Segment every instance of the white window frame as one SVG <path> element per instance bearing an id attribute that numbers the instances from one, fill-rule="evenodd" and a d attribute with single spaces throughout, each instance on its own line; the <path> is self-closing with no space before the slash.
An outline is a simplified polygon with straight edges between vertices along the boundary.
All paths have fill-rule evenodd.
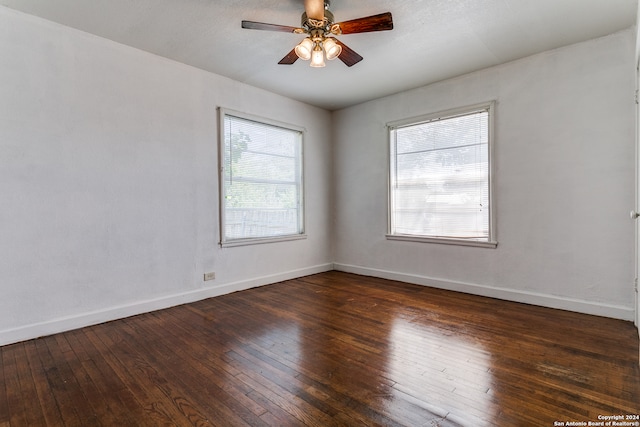
<path id="1" fill-rule="evenodd" d="M 496 227 L 495 200 L 493 188 L 494 176 L 493 168 L 494 158 L 493 148 L 495 143 L 494 125 L 495 107 L 495 100 L 484 103 L 461 107 L 387 123 L 389 156 L 388 171 L 388 230 L 386 236 L 388 240 L 410 241 L 415 242 L 444 244 L 490 248 L 496 248 L 498 244 L 496 237 Z M 393 192 L 392 163 L 396 160 L 393 156 L 393 131 L 400 128 L 473 113 L 484 110 L 488 111 L 488 187 L 489 209 L 488 240 L 464 239 L 394 233 L 393 214 Z"/>
<path id="2" fill-rule="evenodd" d="M 219 169 L 218 177 L 219 179 L 219 223 L 220 240 L 219 244 L 223 247 L 229 247 L 249 245 L 270 243 L 303 239 L 306 239 L 305 208 L 304 169 L 304 143 L 305 129 L 302 127 L 225 108 L 219 107 L 218 123 L 219 135 L 218 151 Z M 298 190 L 298 212 L 299 232 L 294 234 L 260 237 L 238 238 L 227 238 L 225 231 L 226 218 L 225 169 L 224 161 L 225 145 L 225 116 L 234 117 L 245 120 L 251 121 L 269 126 L 277 127 L 296 132 L 300 134 L 299 170 L 297 171 L 299 183 Z"/>

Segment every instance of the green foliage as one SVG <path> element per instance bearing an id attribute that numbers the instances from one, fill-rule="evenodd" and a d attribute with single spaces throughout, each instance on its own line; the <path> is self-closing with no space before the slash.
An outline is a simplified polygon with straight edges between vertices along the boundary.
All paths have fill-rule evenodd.
<path id="1" fill-rule="evenodd" d="M 230 135 L 230 140 L 225 142 L 225 165 L 236 164 L 238 163 L 242 156 L 242 153 L 246 151 L 251 140 L 249 135 L 241 131 L 239 133 L 235 133 Z"/>
<path id="2" fill-rule="evenodd" d="M 286 169 L 289 165 L 281 165 L 283 158 L 275 157 L 271 162 L 260 165 L 256 168 L 256 155 L 245 156 L 252 141 L 248 134 L 241 131 L 230 135 L 225 144 L 225 163 L 227 171 L 225 185 L 226 205 L 230 208 L 240 208 L 257 209 L 261 208 L 272 209 L 295 209 L 297 205 L 297 193 L 295 184 L 256 182 L 248 182 L 244 179 L 255 176 L 256 171 L 266 169 L 274 169 L 269 171 L 268 175 L 273 176 L 277 175 L 280 168 L 285 167 L 281 172 L 285 175 L 289 175 Z M 278 179 L 289 180 L 281 175 Z M 264 157 L 258 161 L 264 162 Z"/>

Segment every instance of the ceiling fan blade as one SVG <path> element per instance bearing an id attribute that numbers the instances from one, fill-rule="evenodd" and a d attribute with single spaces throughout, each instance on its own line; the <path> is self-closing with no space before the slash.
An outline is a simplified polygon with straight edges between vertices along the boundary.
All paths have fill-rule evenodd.
<path id="1" fill-rule="evenodd" d="M 322 21 L 324 18 L 324 0 L 305 0 L 304 2 L 305 10 L 307 17 L 316 20 Z"/>
<path id="2" fill-rule="evenodd" d="M 346 66 L 350 67 L 361 61 L 364 58 L 347 46 L 345 44 L 334 38 L 337 44 L 342 47 L 342 52 L 338 57 Z"/>
<path id="3" fill-rule="evenodd" d="M 368 32 L 391 30 L 393 29 L 393 25 L 392 16 L 390 12 L 380 14 L 348 21 L 337 23 L 332 26 L 331 32 L 335 34 L 348 34 Z"/>
<path id="4" fill-rule="evenodd" d="M 242 20 L 242 28 L 249 29 L 263 30 L 272 31 L 282 32 L 297 33 L 304 33 L 305 31 L 304 29 L 296 27 L 265 23 L 250 21 Z"/>
<path id="5" fill-rule="evenodd" d="M 294 63 L 295 63 L 298 58 L 294 48 L 284 57 L 277 64 L 290 65 Z"/>

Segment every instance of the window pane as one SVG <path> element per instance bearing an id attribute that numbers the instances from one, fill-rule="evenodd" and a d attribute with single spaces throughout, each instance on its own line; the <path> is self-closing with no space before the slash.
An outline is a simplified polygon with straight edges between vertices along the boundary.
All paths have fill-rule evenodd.
<path id="1" fill-rule="evenodd" d="M 488 109 L 451 117 L 447 117 L 407 126 L 392 130 L 391 201 L 391 233 L 431 237 L 483 240 L 489 241 L 489 154 Z"/>
<path id="2" fill-rule="evenodd" d="M 224 222 L 222 229 L 223 241 L 240 239 L 273 237 L 302 234 L 302 137 L 300 131 L 276 126 L 226 114 L 224 120 L 223 199 L 221 203 L 224 210 Z"/>

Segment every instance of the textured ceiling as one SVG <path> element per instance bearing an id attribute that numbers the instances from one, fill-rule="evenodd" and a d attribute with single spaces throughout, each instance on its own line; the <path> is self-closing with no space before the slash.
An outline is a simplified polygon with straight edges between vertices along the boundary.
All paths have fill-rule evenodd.
<path id="1" fill-rule="evenodd" d="M 304 0 L 1 0 L 2 5 L 88 32 L 324 108 L 333 110 L 527 56 L 535 53 L 610 34 L 635 25 L 637 0 L 409 0 L 395 1 L 371 0 L 333 0 L 330 7 L 338 22 L 389 11 L 393 14 L 394 30 L 384 32 L 344 35 L 338 38 L 365 58 L 350 69 L 337 59 L 321 69 L 310 68 L 307 62 L 299 60 L 293 65 L 277 65 L 278 61 L 302 39 L 301 35 L 242 29 L 240 23 L 242 19 L 286 25 L 299 26 Z"/>

